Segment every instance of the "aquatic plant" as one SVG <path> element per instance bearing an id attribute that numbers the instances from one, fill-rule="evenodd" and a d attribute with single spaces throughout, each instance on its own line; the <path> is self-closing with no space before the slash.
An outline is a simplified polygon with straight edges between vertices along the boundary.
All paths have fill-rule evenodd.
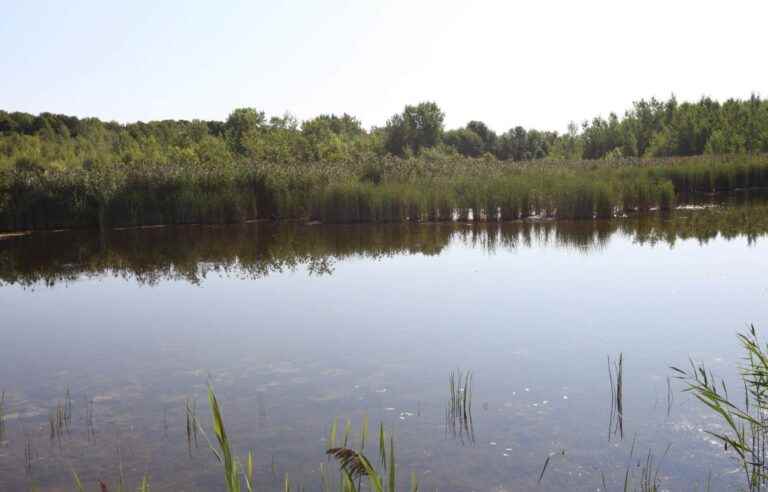
<path id="1" fill-rule="evenodd" d="M 549 464 L 551 459 L 551 456 L 547 456 L 545 460 L 540 473 L 537 481 L 540 483 L 542 480 Z"/>
<path id="2" fill-rule="evenodd" d="M 94 419 L 95 407 L 95 401 L 92 399 L 86 399 L 86 407 L 85 422 L 87 434 L 89 440 L 95 437 L 96 433 L 95 423 Z"/>
<path id="3" fill-rule="evenodd" d="M 336 438 L 338 423 L 338 419 L 334 419 L 331 425 L 329 435 L 328 441 L 329 445 L 332 449 L 336 447 Z"/>
<path id="4" fill-rule="evenodd" d="M 657 458 L 652 449 L 649 449 L 647 454 L 634 465 L 635 459 L 635 453 L 637 442 L 637 435 L 633 439 L 625 471 L 622 485 L 625 492 L 660 492 L 662 489 L 659 475 L 661 466 L 671 448 L 671 444 L 667 445 L 661 457 Z M 634 469 L 639 467 L 639 481 L 635 484 L 635 478 Z M 605 479 L 603 475 L 603 483 L 605 490 Z"/>
<path id="5" fill-rule="evenodd" d="M 472 381 L 473 375 L 471 371 L 466 371 L 464 374 L 459 368 L 456 371 L 449 374 L 449 399 L 445 414 L 445 421 L 446 431 L 454 437 L 459 439 L 462 444 L 466 438 L 473 444 L 475 440 L 472 418 Z"/>
<path id="6" fill-rule="evenodd" d="M 75 470 L 72 470 L 73 480 L 74 485 L 77 491 L 80 492 L 85 492 L 85 489 L 79 476 Z"/>
<path id="7" fill-rule="evenodd" d="M 244 479 L 246 487 L 249 492 L 253 492 L 253 457 L 252 452 L 249 452 L 245 470 L 243 470 L 237 458 L 232 452 L 231 445 L 225 429 L 223 418 L 219 404 L 212 387 L 208 387 L 208 399 L 212 417 L 212 423 L 213 431 L 218 443 L 218 449 L 209 442 L 209 446 L 219 462 L 223 465 L 225 482 L 227 487 L 228 492 L 240 492 L 242 481 Z"/>
<path id="8" fill-rule="evenodd" d="M 613 436 L 618 435 L 621 440 L 624 435 L 623 406 L 623 353 L 619 353 L 618 358 L 612 362 L 610 356 L 608 358 L 608 368 L 611 398 L 610 401 L 608 438 L 609 442 Z"/>
<path id="9" fill-rule="evenodd" d="M 368 433 L 369 423 L 368 416 L 366 413 L 363 417 L 360 434 L 360 451 L 364 451 L 367 438 L 368 438 Z"/>
<path id="10" fill-rule="evenodd" d="M 764 490 L 768 484 L 768 347 L 761 344 L 753 324 L 747 333 L 739 334 L 738 339 L 745 353 L 745 363 L 740 369 L 741 382 L 744 388 L 743 403 L 729 396 L 726 381 L 717 378 L 702 364 L 697 364 L 691 359 L 689 369 L 671 368 L 686 385 L 686 391 L 691 392 L 701 402 L 716 415 L 720 417 L 725 425 L 726 432 L 706 432 L 724 444 L 724 449 L 733 451 L 741 466 L 750 490 Z"/>
<path id="11" fill-rule="evenodd" d="M 331 425 L 331 436 L 328 441 L 329 445 L 326 454 L 334 459 L 339 463 L 341 475 L 339 485 L 341 492 L 353 492 L 360 489 L 362 479 L 366 477 L 372 490 L 383 492 L 385 488 L 390 492 L 396 490 L 396 467 L 394 445 L 394 437 L 385 434 L 383 422 L 379 424 L 378 439 L 379 464 L 386 474 L 380 470 L 364 455 L 364 445 L 368 431 L 368 417 L 364 416 L 361 426 L 360 449 L 355 449 L 346 445 L 336 446 L 333 437 L 333 432 L 337 424 L 336 418 Z M 324 490 L 330 490 L 330 483 L 325 473 L 325 469 L 321 467 L 321 482 Z M 418 488 L 418 482 L 413 474 L 411 486 Z M 345 441 L 351 443 L 353 438 L 349 436 Z"/>
<path id="12" fill-rule="evenodd" d="M 380 460 L 386 475 L 378 470 L 365 455 L 362 451 L 347 447 L 331 447 L 325 453 L 334 458 L 339 464 L 342 475 L 340 485 L 342 492 L 351 491 L 353 492 L 360 489 L 359 483 L 362 478 L 367 478 L 370 483 L 371 489 L 377 492 L 395 492 L 397 485 L 396 461 L 394 447 L 394 436 L 389 436 L 388 456 L 387 452 L 387 443 L 383 429 L 383 425 L 381 423 L 379 437 Z M 411 490 L 418 490 L 418 481 L 414 472 L 411 477 Z"/>
<path id="13" fill-rule="evenodd" d="M 458 221 L 494 222 L 524 219 L 532 215 L 568 219 L 610 218 L 620 213 L 650 213 L 655 210 L 672 211 L 676 203 L 686 203 L 698 194 L 768 186 L 768 155 L 740 155 L 606 161 L 545 161 L 515 162 L 447 156 L 438 160 L 368 155 L 357 160 L 287 163 L 235 159 L 212 166 L 200 166 L 182 160 L 161 163 L 145 162 L 140 165 L 108 164 L 85 169 L 82 164 L 60 167 L 13 167 L 0 171 L 0 230 L 136 226 L 162 224 L 201 224 L 239 223 L 256 218 L 318 220 L 328 223 Z M 379 170 L 376 182 L 365 178 L 372 165 Z"/>
<path id="14" fill-rule="evenodd" d="M 666 449 L 661 458 L 657 461 L 655 456 L 651 450 L 649 450 L 643 462 L 640 475 L 640 479 L 639 490 L 645 492 L 657 492 L 661 490 L 659 476 L 660 468 L 660 464 L 669 451 L 672 445 L 666 447 Z"/>
<path id="15" fill-rule="evenodd" d="M 25 466 L 25 470 L 27 474 L 31 474 L 33 462 L 37 457 L 37 453 L 33 446 L 32 441 L 28 435 L 25 435 L 25 445 L 24 454 Z"/>
<path id="16" fill-rule="evenodd" d="M 671 412 L 672 407 L 674 400 L 674 396 L 672 390 L 671 381 L 670 377 L 667 377 L 666 380 L 667 395 L 666 396 L 666 414 L 669 419 Z"/>
<path id="17" fill-rule="evenodd" d="M 198 432 L 197 409 L 197 400 L 195 399 L 185 398 L 185 414 L 186 422 L 185 420 L 186 441 L 189 455 L 191 456 L 193 447 L 197 449 L 198 443 Z"/>
<path id="18" fill-rule="evenodd" d="M 379 457 L 381 465 L 386 469 L 387 467 L 386 442 L 386 437 L 383 422 L 380 422 L 379 429 L 378 437 L 379 445 Z"/>
<path id="19" fill-rule="evenodd" d="M 69 388 L 67 387 L 64 400 L 57 402 L 56 406 L 49 414 L 49 423 L 50 439 L 60 441 L 65 432 L 69 433 L 71 428 L 72 410 L 72 401 Z"/>
<path id="20" fill-rule="evenodd" d="M 216 438 L 216 446 L 210 440 L 196 417 L 196 405 L 188 399 L 185 400 L 185 409 L 187 413 L 187 438 L 190 445 L 195 431 L 190 428 L 197 427 L 206 440 L 211 451 L 217 460 L 222 466 L 224 473 L 224 482 L 228 492 L 240 492 L 244 483 L 247 492 L 254 492 L 254 464 L 253 453 L 249 450 L 244 467 L 233 453 L 230 440 L 225 429 L 221 409 L 212 387 L 208 387 L 208 400 L 211 411 L 212 425 L 213 432 Z M 118 491 L 124 491 L 124 482 L 121 454 L 118 446 L 118 457 L 120 458 Z M 149 492 L 150 488 L 149 477 L 145 475 L 138 489 L 139 492 Z M 76 471 L 72 470 L 74 486 L 79 491 L 85 490 L 81 481 Z M 104 482 L 99 481 L 102 492 L 107 490 L 107 486 Z"/>
<path id="21" fill-rule="evenodd" d="M 0 394 L 0 443 L 3 443 L 6 427 L 6 417 L 5 412 L 6 398 L 6 394 L 4 390 Z"/>
<path id="22" fill-rule="evenodd" d="M 361 477 L 370 477 L 373 486 L 377 490 L 383 490 L 381 486 L 381 479 L 371 463 L 362 453 L 350 448 L 340 447 L 327 449 L 327 454 L 337 460 L 343 473 L 345 473 L 352 483 Z"/>

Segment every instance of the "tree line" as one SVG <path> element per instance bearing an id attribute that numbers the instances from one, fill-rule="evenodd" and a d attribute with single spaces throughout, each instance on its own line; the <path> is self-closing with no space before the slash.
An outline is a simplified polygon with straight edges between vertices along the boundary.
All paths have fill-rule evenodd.
<path id="1" fill-rule="evenodd" d="M 654 99 L 637 101 L 622 117 L 612 114 L 569 126 L 565 133 L 515 127 L 498 134 L 481 121 L 471 121 L 461 128 L 446 130 L 444 126 L 445 114 L 435 102 L 426 102 L 407 106 L 381 126 L 365 129 L 356 117 L 349 115 L 323 115 L 301 122 L 291 115 L 271 117 L 254 108 L 235 109 L 225 121 L 169 120 L 123 124 L 50 113 L 32 114 L 0 111 L 0 169 L 18 166 L 37 166 L 51 169 L 117 163 L 129 165 L 136 162 L 159 164 L 183 162 L 204 165 L 217 165 L 236 160 L 278 162 L 334 162 L 364 159 L 371 156 L 424 157 L 432 160 L 451 157 L 490 158 L 505 161 L 607 159 L 635 157 L 661 157 L 768 152 L 768 101 L 753 95 L 747 100 L 730 99 L 722 103 L 709 98 L 680 103 L 673 97 L 666 101 Z"/>

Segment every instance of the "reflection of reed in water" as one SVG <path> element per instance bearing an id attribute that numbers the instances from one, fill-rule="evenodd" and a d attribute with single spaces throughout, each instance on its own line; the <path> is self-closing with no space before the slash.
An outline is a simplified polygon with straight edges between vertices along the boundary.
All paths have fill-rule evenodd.
<path id="1" fill-rule="evenodd" d="M 468 370 L 465 374 L 458 370 L 449 374 L 449 383 L 450 399 L 446 408 L 445 415 L 445 423 L 446 435 L 449 435 L 458 440 L 463 444 L 468 442 L 474 444 L 475 440 L 472 417 L 472 372 Z"/>
<path id="2" fill-rule="evenodd" d="M 0 393 L 0 444 L 3 442 L 5 433 L 5 394 L 5 390 Z"/>
<path id="3" fill-rule="evenodd" d="M 268 424 L 268 415 L 266 405 L 264 399 L 264 391 L 257 392 L 257 424 L 259 428 L 266 428 Z"/>
<path id="4" fill-rule="evenodd" d="M 623 439 L 624 432 L 623 425 L 623 354 L 619 353 L 618 359 L 612 362 L 610 356 L 608 358 L 608 364 L 609 380 L 611 392 L 610 405 L 610 412 L 608 434 L 608 440 L 610 441 L 612 437 L 618 436 L 620 440 Z"/>
<path id="5" fill-rule="evenodd" d="M 186 429 L 186 436 L 188 453 L 191 458 L 193 447 L 198 448 L 198 427 L 199 425 L 197 421 L 197 399 L 186 398 L 185 401 Z"/>
<path id="6" fill-rule="evenodd" d="M 364 258 L 371 261 L 402 255 L 440 255 L 452 241 L 489 252 L 548 246 L 585 254 L 603 250 L 613 236 L 626 237 L 639 244 L 665 243 L 673 246 L 677 240 L 695 239 L 702 243 L 719 237 L 727 239 L 745 237 L 751 242 L 768 234 L 768 204 L 677 211 L 671 215 L 664 214 L 608 220 L 556 221 L 520 221 L 499 223 L 371 224 L 308 226 L 296 223 L 275 224 L 261 223 L 211 227 L 203 226 L 185 226 L 113 231 L 102 234 L 92 231 L 68 231 L 57 233 L 37 233 L 22 237 L 0 240 L 0 284 L 50 285 L 87 276 L 110 274 L 152 285 L 164 280 L 184 280 L 196 284 L 203 282 L 209 273 L 236 275 L 240 277 L 258 278 L 302 267 L 311 275 L 331 275 L 336 264 L 352 258 Z"/>
<path id="7" fill-rule="evenodd" d="M 671 380 L 669 376 L 666 379 L 667 388 L 666 409 L 666 414 L 668 419 L 671 415 L 671 410 L 674 400 L 671 384 Z"/>
<path id="8" fill-rule="evenodd" d="M 95 400 L 86 398 L 86 410 L 85 421 L 88 441 L 96 437 L 96 430 L 94 421 L 95 405 Z"/>
<path id="9" fill-rule="evenodd" d="M 25 471 L 27 475 L 31 475 L 33 462 L 38 458 L 38 454 L 33 446 L 31 438 L 27 434 L 24 430 L 25 438 L 25 448 L 24 452 L 25 464 Z"/>
<path id="10" fill-rule="evenodd" d="M 635 452 L 637 448 L 637 438 L 636 434 L 633 438 L 627 463 L 624 474 L 621 490 L 627 491 L 650 492 L 659 492 L 666 489 L 661 487 L 661 467 L 671 448 L 671 444 L 668 444 L 662 456 L 658 458 L 651 448 L 645 456 L 637 456 Z M 711 491 L 711 471 L 705 483 L 704 491 Z M 603 490 L 608 490 L 605 474 L 601 472 L 602 480 Z M 635 473 L 639 473 L 639 481 L 635 480 Z"/>
<path id="11" fill-rule="evenodd" d="M 70 391 L 67 387 L 64 401 L 59 401 L 49 415 L 49 420 L 50 440 L 57 440 L 61 445 L 61 440 L 65 432 L 68 434 L 71 428 L 72 408 L 72 403 Z"/>

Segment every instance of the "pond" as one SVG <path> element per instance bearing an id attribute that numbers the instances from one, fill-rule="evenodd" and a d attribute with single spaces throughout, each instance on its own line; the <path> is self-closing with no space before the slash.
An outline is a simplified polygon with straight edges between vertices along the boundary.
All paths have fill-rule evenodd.
<path id="1" fill-rule="evenodd" d="M 211 383 L 221 404 L 228 433 L 240 457 L 253 450 L 258 490 L 279 489 L 287 475 L 294 489 L 322 490 L 321 465 L 329 482 L 338 482 L 338 466 L 325 456 L 333 422 L 338 420 L 337 443 L 341 445 L 347 420 L 351 428 L 349 444 L 358 447 L 364 420 L 370 429 L 365 452 L 377 464 L 379 423 L 394 440 L 399 484 L 406 489 L 414 471 L 423 490 L 620 490 L 628 468 L 637 485 L 650 453 L 663 488 L 690 490 L 710 482 L 713 490 L 736 489 L 743 481 L 736 463 L 705 430 L 717 430 L 719 422 L 682 388 L 669 367 L 688 364 L 689 356 L 708 365 L 719 376 L 734 377 L 740 353 L 735 334 L 768 320 L 764 208 L 751 218 L 706 210 L 679 211 L 673 216 L 608 221 L 463 224 L 320 225 L 256 223 L 227 226 L 186 226 L 125 230 L 48 232 L 0 240 L 0 391 L 5 391 L 0 458 L 0 490 L 71 490 L 73 469 L 92 491 L 100 478 L 115 491 L 121 474 L 132 491 L 146 474 L 154 490 L 223 490 L 222 471 L 201 433 L 187 433 L 188 414 L 193 411 L 212 440 L 207 388 Z M 471 371 L 470 416 L 451 411 L 450 377 Z M 623 399 L 622 426 L 617 426 L 609 367 L 622 355 Z"/>

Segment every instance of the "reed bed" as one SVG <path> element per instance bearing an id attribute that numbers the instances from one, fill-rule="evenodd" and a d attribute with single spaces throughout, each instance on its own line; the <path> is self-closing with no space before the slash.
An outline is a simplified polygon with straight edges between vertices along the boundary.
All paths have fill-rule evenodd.
<path id="1" fill-rule="evenodd" d="M 673 210 L 676 203 L 686 203 L 690 195 L 768 186 L 768 155 L 701 156 L 684 158 L 646 159 L 625 159 L 613 161 L 540 161 L 518 162 L 458 157 L 404 159 L 372 155 L 363 159 L 334 162 L 271 163 L 236 160 L 204 166 L 182 162 L 110 164 L 62 167 L 20 163 L 0 171 L 0 231 L 78 227 L 106 227 L 201 223 L 235 223 L 257 218 L 315 220 L 329 223 L 457 221 L 509 221 L 535 216 L 569 219 L 608 218 L 629 213 Z"/>

